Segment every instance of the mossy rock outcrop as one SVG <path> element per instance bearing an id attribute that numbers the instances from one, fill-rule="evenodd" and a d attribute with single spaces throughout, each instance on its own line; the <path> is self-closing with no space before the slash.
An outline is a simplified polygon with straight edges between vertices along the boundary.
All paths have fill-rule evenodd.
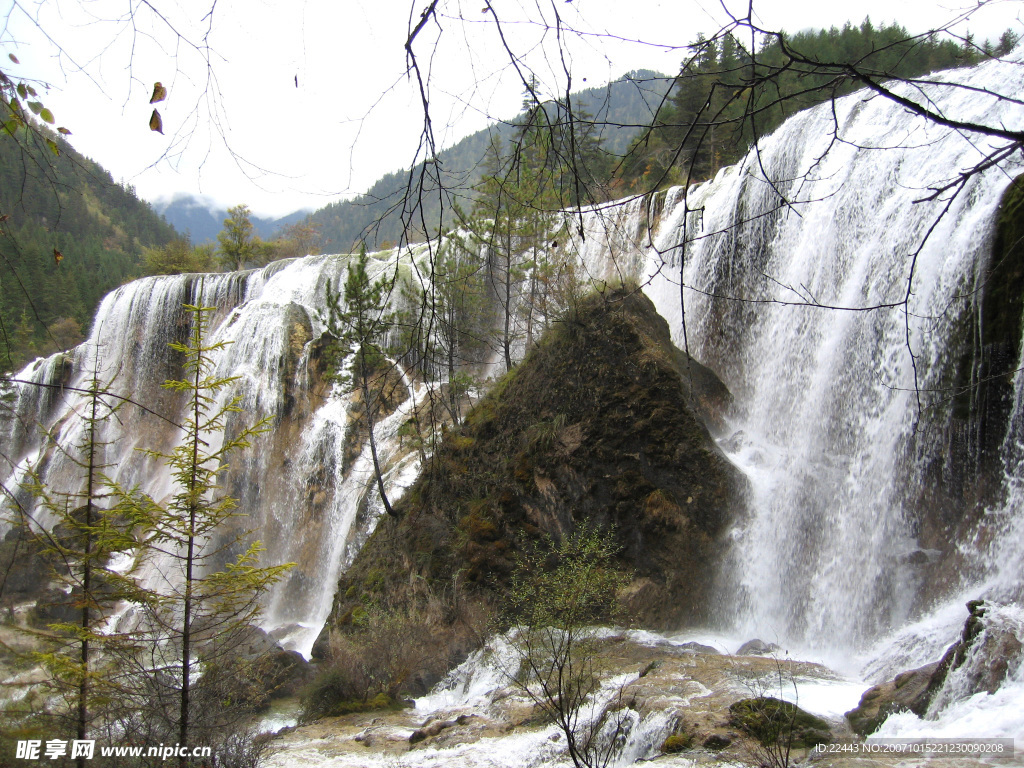
<path id="1" fill-rule="evenodd" d="M 460 428 L 448 431 L 425 470 L 397 507 L 398 518 L 384 518 L 341 580 L 333 611 L 318 647 L 324 650 L 327 632 L 343 629 L 356 607 L 372 599 L 398 605 L 428 591 L 448 594 L 454 605 L 496 606 L 508 587 L 518 553 L 548 537 L 556 541 L 585 525 L 611 531 L 620 547 L 620 564 L 634 575 L 624 597 L 631 614 L 647 626 L 669 628 L 708 623 L 714 616 L 713 594 L 729 528 L 747 486 L 741 474 L 716 447 L 705 423 L 728 404 L 728 392 L 712 372 L 674 347 L 665 321 L 640 291 L 621 289 L 586 298 L 575 315 L 551 329 L 518 367 L 508 374 L 469 412 Z"/>
<path id="2" fill-rule="evenodd" d="M 809 748 L 821 743 L 829 743 L 832 739 L 830 726 L 827 722 L 799 708 L 795 704 L 772 697 L 755 697 L 738 701 L 730 706 L 730 724 L 740 729 L 766 746 L 781 744 L 797 748 Z"/>

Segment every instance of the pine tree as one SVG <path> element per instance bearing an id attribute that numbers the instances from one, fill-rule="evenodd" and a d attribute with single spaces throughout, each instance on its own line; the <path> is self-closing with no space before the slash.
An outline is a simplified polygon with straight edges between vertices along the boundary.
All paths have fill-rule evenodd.
<path id="1" fill-rule="evenodd" d="M 475 240 L 486 249 L 488 283 L 493 297 L 501 312 L 501 326 L 498 336 L 498 345 L 508 371 L 512 368 L 512 347 L 517 334 L 514 326 L 515 300 L 523 274 L 515 228 L 524 212 L 516 185 L 516 167 L 511 161 L 512 156 L 504 153 L 500 139 L 494 139 L 486 155 L 484 162 L 485 172 L 478 189 L 478 197 L 473 209 Z"/>
<path id="2" fill-rule="evenodd" d="M 151 449 L 145 453 L 169 468 L 175 491 L 165 504 L 132 490 L 115 488 L 120 499 L 117 512 L 146 526 L 146 534 L 140 545 L 146 557 L 155 559 L 164 577 L 162 586 L 136 585 L 130 599 L 142 610 L 140 630 L 147 642 L 144 652 L 126 661 L 135 664 L 135 702 L 142 710 L 142 727 L 164 739 L 177 737 L 179 744 L 192 746 L 216 738 L 216 729 L 230 723 L 233 698 L 239 693 L 219 695 L 201 706 L 194 702 L 195 687 L 211 686 L 230 662 L 231 649 L 254 624 L 260 612 L 259 598 L 292 564 L 258 567 L 259 541 L 244 545 L 243 534 L 225 535 L 238 512 L 236 500 L 223 492 L 219 482 L 232 452 L 249 447 L 249 440 L 265 429 L 265 420 L 231 435 L 226 434 L 228 417 L 240 411 L 238 397 L 221 402 L 218 394 L 238 377 L 216 377 L 213 356 L 226 344 L 206 342 L 208 318 L 215 308 L 201 305 L 202 286 L 200 282 L 200 303 L 185 306 L 194 319 L 188 343 L 170 345 L 185 356 L 185 379 L 166 381 L 164 387 L 183 395 L 188 406 L 181 441 L 170 453 Z"/>
<path id="3" fill-rule="evenodd" d="M 97 349 L 93 364 L 93 373 L 83 394 L 81 438 L 76 445 L 62 454 L 81 470 L 81 488 L 69 491 L 53 489 L 44 484 L 36 472 L 32 472 L 27 487 L 37 502 L 55 521 L 50 533 L 37 533 L 41 549 L 56 566 L 56 578 L 68 588 L 73 610 L 78 612 L 78 620 L 50 623 L 50 640 L 59 646 L 36 657 L 50 673 L 50 684 L 68 704 L 77 740 L 88 740 L 95 713 L 95 702 L 111 698 L 110 678 L 97 668 L 97 653 L 119 642 L 120 638 L 106 629 L 105 624 L 119 596 L 116 584 L 120 577 L 113 578 L 108 566 L 111 556 L 135 548 L 130 523 L 115 517 L 107 507 L 108 494 L 102 473 L 109 467 L 102 459 L 106 446 L 98 437 L 102 422 L 114 416 L 121 404 L 108 395 L 110 382 L 101 381 L 99 375 L 99 355 Z M 85 758 L 78 756 L 78 768 L 84 768 Z"/>
<path id="4" fill-rule="evenodd" d="M 349 261 L 348 272 L 343 292 L 335 291 L 328 285 L 326 291 L 326 301 L 328 306 L 327 329 L 336 341 L 336 364 L 338 380 L 359 390 L 363 396 L 364 411 L 376 482 L 382 503 L 387 514 L 397 516 L 386 494 L 376 443 L 374 429 L 383 379 L 382 368 L 386 368 L 387 360 L 382 347 L 393 322 L 391 314 L 384 309 L 386 286 L 383 280 L 370 280 L 367 270 L 368 258 L 364 244 L 356 259 Z M 341 372 L 341 361 L 352 356 L 350 373 Z"/>
<path id="5" fill-rule="evenodd" d="M 485 342 L 492 319 L 484 279 L 485 267 L 476 250 L 467 246 L 462 237 L 451 233 L 444 238 L 437 254 L 431 281 L 432 289 L 430 296 L 435 324 L 433 331 L 433 351 L 446 371 L 448 385 L 446 407 L 454 423 L 459 423 L 461 416 L 461 401 L 472 381 L 464 371 L 467 367 L 484 363 L 488 350 Z"/>

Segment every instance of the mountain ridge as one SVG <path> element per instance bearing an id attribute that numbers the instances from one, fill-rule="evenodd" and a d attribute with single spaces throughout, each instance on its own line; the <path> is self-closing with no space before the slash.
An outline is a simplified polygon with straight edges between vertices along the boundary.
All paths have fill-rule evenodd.
<path id="1" fill-rule="evenodd" d="M 395 171 L 384 175 L 363 194 L 351 199 L 328 204 L 310 215 L 311 222 L 320 229 L 324 249 L 329 252 L 354 250 L 359 242 L 365 242 L 368 249 L 381 249 L 400 240 L 408 234 L 401 216 L 405 213 L 414 236 L 422 237 L 423 232 L 415 232 L 418 221 L 439 222 L 443 217 L 452 225 L 454 204 L 468 209 L 474 197 L 473 187 L 483 175 L 483 159 L 493 139 L 509 140 L 521 115 L 511 120 L 498 122 L 465 137 L 440 153 L 434 162 L 416 164 L 412 169 Z M 635 133 L 653 120 L 675 79 L 650 70 L 635 70 L 605 85 L 586 89 L 572 94 L 573 111 L 592 115 L 608 152 L 623 155 Z M 409 180 L 422 174 L 427 176 L 428 192 L 414 202 L 422 209 L 412 217 L 403 199 Z"/>

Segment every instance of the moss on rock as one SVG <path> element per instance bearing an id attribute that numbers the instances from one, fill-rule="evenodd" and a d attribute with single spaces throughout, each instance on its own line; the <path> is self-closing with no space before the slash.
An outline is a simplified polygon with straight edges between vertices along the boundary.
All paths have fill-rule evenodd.
<path id="1" fill-rule="evenodd" d="M 740 700 L 730 706 L 730 723 L 755 738 L 763 745 L 787 744 L 796 748 L 810 748 L 817 744 L 831 742 L 831 731 L 827 722 L 799 708 L 795 704 L 772 697 L 756 697 Z"/>
<path id="2" fill-rule="evenodd" d="M 453 605 L 495 606 L 507 588 L 517 554 L 548 536 L 558 540 L 583 524 L 613 530 L 620 546 L 620 564 L 636 574 L 631 613 L 649 626 L 673 627 L 712 619 L 712 592 L 728 529 L 745 486 L 742 476 L 716 447 L 700 413 L 727 400 L 727 392 L 710 371 L 684 356 L 671 343 L 668 326 L 645 296 L 635 290 L 622 289 L 588 297 L 575 318 L 548 331 L 534 350 L 471 411 L 460 428 L 447 432 L 423 473 L 398 506 L 400 517 L 383 519 L 341 581 L 329 629 L 351 614 L 350 593 L 396 602 L 419 599 L 427 592 L 447 594 Z M 384 579 L 369 585 L 370 572 L 385 573 Z"/>

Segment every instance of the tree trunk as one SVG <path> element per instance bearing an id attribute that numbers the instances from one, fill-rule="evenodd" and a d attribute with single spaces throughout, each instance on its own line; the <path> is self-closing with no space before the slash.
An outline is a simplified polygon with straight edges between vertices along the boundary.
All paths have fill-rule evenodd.
<path id="1" fill-rule="evenodd" d="M 399 517 L 390 503 L 385 490 L 375 441 L 374 428 L 373 405 L 371 401 L 365 357 L 362 346 L 360 347 L 359 356 L 360 378 L 362 385 L 366 418 L 374 472 L 381 500 L 387 514 L 393 517 Z"/>

